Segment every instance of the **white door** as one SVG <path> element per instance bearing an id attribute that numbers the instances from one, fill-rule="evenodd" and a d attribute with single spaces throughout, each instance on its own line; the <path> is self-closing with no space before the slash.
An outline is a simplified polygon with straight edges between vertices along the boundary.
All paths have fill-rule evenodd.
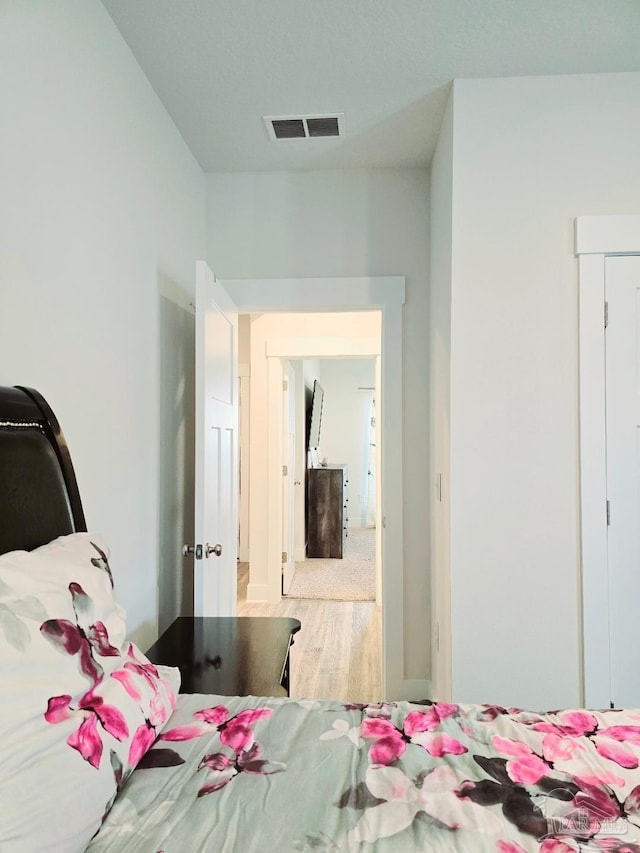
<path id="1" fill-rule="evenodd" d="M 195 616 L 232 616 L 236 614 L 238 485 L 237 472 L 238 394 L 237 309 L 204 260 L 196 263 L 196 396 L 194 610 Z"/>
<path id="2" fill-rule="evenodd" d="M 608 558 L 611 653 L 611 701 L 615 707 L 640 707 L 640 622 L 638 615 L 640 596 L 640 257 L 607 257 L 605 264 L 605 297 L 608 307 L 608 324 L 606 330 L 606 400 L 608 531 Z"/>
<path id="3" fill-rule="evenodd" d="M 293 367 L 289 361 L 285 361 L 283 369 L 283 450 L 282 457 L 285 461 L 286 473 L 283 469 L 283 553 L 282 576 L 282 591 L 285 595 L 289 590 L 295 574 L 295 466 L 296 458 L 295 435 L 295 375 Z"/>

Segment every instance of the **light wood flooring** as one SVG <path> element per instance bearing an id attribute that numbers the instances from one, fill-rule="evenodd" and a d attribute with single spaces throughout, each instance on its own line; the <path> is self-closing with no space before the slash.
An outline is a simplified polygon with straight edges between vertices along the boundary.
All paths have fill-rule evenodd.
<path id="1" fill-rule="evenodd" d="M 283 598 L 279 603 L 273 604 L 245 601 L 249 572 L 247 563 L 240 563 L 238 573 L 238 616 L 285 616 L 300 619 L 302 630 L 295 635 L 290 658 L 290 695 L 297 698 L 332 699 L 364 703 L 382 700 L 381 675 L 381 611 L 375 602 L 367 601 L 354 602 Z"/>

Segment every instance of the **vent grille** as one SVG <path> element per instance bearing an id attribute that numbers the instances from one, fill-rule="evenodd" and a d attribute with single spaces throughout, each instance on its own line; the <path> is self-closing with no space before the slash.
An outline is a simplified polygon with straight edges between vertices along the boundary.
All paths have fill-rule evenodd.
<path id="1" fill-rule="evenodd" d="M 344 119 L 344 113 L 327 115 L 263 117 L 269 137 L 273 141 L 300 139 L 334 138 L 345 136 Z"/>
<path id="2" fill-rule="evenodd" d="M 307 138 L 303 121 L 299 119 L 277 119 L 272 121 L 273 131 L 276 139 Z"/>

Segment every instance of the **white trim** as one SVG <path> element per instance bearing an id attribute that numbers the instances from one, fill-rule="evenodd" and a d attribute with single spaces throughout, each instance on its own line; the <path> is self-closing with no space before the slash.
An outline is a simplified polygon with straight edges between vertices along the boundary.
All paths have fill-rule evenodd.
<path id="1" fill-rule="evenodd" d="M 266 350 L 267 357 L 285 357 L 290 359 L 303 358 L 311 358 L 334 357 L 336 353 L 348 353 L 348 357 L 375 357 L 381 353 L 381 342 L 379 338 L 325 337 L 310 336 L 305 338 L 275 338 L 267 341 Z"/>
<path id="2" fill-rule="evenodd" d="M 405 303 L 405 278 L 401 276 L 373 277 L 312 278 L 296 279 L 259 279 L 227 280 L 222 282 L 241 308 L 241 313 L 254 313 L 278 311 L 331 311 L 364 309 Z"/>
<path id="3" fill-rule="evenodd" d="M 610 660 L 608 594 L 608 571 L 606 505 L 606 421 L 604 302 L 605 298 L 605 256 L 613 254 L 640 254 L 640 216 L 589 216 L 575 218 L 576 255 L 579 259 L 579 319 L 580 467 L 583 639 L 584 706 L 594 708 L 608 707 L 610 700 Z"/>
<path id="4" fill-rule="evenodd" d="M 247 587 L 247 597 L 253 602 L 268 602 L 270 590 L 268 584 L 253 584 L 249 583 Z"/>
<path id="5" fill-rule="evenodd" d="M 380 309 L 382 314 L 380 421 L 382 440 L 381 478 L 384 497 L 380 503 L 384 529 L 381 534 L 383 600 L 382 619 L 382 668 L 384 697 L 388 699 L 405 698 L 404 664 L 403 533 L 402 443 L 402 413 L 402 310 L 405 294 L 405 279 L 401 276 L 351 278 L 226 280 L 221 283 L 232 297 L 240 313 L 255 313 L 279 311 L 326 311 Z M 279 497 L 269 483 L 270 530 L 278 530 L 277 521 L 281 510 Z M 251 585 L 248 591 L 252 599 L 272 600 L 273 591 L 268 583 Z M 279 452 L 267 455 L 275 474 L 267 479 L 279 485 Z M 273 540 L 268 546 L 271 557 L 282 549 Z M 394 437 L 391 448 L 383 435 L 393 431 Z M 269 428 L 269 444 L 276 439 L 275 431 Z M 279 416 L 274 410 L 269 418 L 277 424 Z M 269 372 L 270 382 L 276 382 L 274 368 Z M 276 440 L 280 448 L 280 430 Z M 398 425 L 391 431 L 390 424 Z"/>
<path id="6" fill-rule="evenodd" d="M 582 576 L 584 703 L 586 707 L 608 707 L 610 699 L 609 678 L 609 625 L 607 601 L 608 597 L 606 508 L 606 463 L 604 337 L 604 255 L 588 255 L 579 258 L 579 374 L 580 418 L 580 477 Z"/>
<path id="7" fill-rule="evenodd" d="M 247 460 L 249 455 L 250 389 L 250 365 L 242 363 L 238 367 L 238 371 L 241 401 L 239 419 L 239 461 Z M 242 562 L 249 562 L 249 473 L 247 464 L 239 464 L 239 526 L 238 559 Z"/>
<path id="8" fill-rule="evenodd" d="M 575 254 L 579 256 L 586 254 L 633 254 L 640 253 L 640 215 L 622 215 L 620 216 L 585 216 L 577 217 L 575 223 Z"/>

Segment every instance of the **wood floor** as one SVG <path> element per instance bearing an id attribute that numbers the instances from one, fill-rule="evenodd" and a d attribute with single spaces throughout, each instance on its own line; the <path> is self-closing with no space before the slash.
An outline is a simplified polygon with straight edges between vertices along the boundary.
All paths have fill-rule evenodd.
<path id="1" fill-rule="evenodd" d="M 238 616 L 286 616 L 299 619 L 302 625 L 291 650 L 291 668 L 290 693 L 293 698 L 336 699 L 354 702 L 376 702 L 382 700 L 381 673 L 381 620 L 380 607 L 370 601 L 351 602 L 285 598 L 277 604 L 247 602 L 248 564 L 240 562 L 238 574 Z"/>

